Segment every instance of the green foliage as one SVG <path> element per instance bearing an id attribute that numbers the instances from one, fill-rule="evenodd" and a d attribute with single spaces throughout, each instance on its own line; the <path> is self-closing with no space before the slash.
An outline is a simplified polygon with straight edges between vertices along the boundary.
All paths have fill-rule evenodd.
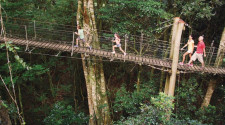
<path id="1" fill-rule="evenodd" d="M 4 9 L 3 15 L 5 16 L 16 17 L 25 18 L 33 16 L 32 9 L 34 7 L 33 0 L 21 0 L 17 1 L 7 0 L 3 0 L 5 1 L 1 2 L 2 6 Z"/>
<path id="2" fill-rule="evenodd" d="M 115 100 L 113 108 L 114 110 L 114 112 L 122 112 L 127 113 L 131 115 L 132 114 L 138 113 L 140 111 L 139 108 L 141 103 L 145 102 L 149 102 L 151 96 L 149 96 L 155 94 L 155 90 L 156 91 L 154 87 L 151 87 L 155 84 L 154 83 L 150 81 L 149 83 L 145 83 L 140 85 L 140 87 L 141 91 L 139 92 L 136 91 L 132 92 L 127 91 L 124 84 L 123 84 L 121 88 L 117 91 Z"/>
<path id="3" fill-rule="evenodd" d="M 154 36 L 158 33 L 163 33 L 164 27 L 172 23 L 173 16 L 179 16 L 186 22 L 192 26 L 192 30 L 196 30 L 195 35 L 200 33 L 208 37 L 216 38 L 214 42 L 219 41 L 221 35 L 219 29 L 224 29 L 224 2 L 220 0 L 188 0 L 184 1 L 180 0 L 172 1 L 165 0 L 161 1 L 157 0 L 98 0 L 94 3 L 98 5 L 102 2 L 105 4 L 100 7 L 95 7 L 96 18 L 97 22 L 97 29 L 102 26 L 104 30 L 111 30 L 112 32 L 127 33 L 138 35 L 142 31 L 145 35 Z M 124 116 L 117 124 L 135 124 L 184 124 L 193 125 L 200 124 L 198 120 L 204 123 L 211 124 L 223 124 L 225 107 L 224 93 L 225 91 L 224 87 L 219 86 L 220 90 L 215 90 L 220 97 L 219 99 L 212 98 L 212 102 L 214 102 L 216 107 L 210 106 L 203 110 L 199 109 L 204 94 L 196 79 L 192 78 L 187 81 L 182 81 L 180 87 L 176 87 L 175 108 L 176 115 L 171 110 L 173 106 L 164 95 L 152 97 L 158 93 L 156 88 L 159 81 L 144 83 L 140 87 L 141 92 L 136 92 L 131 89 L 128 91 L 124 86 L 118 90 L 113 107 L 114 116 Z M 76 69 L 79 75 L 74 76 L 69 71 L 67 60 L 55 58 L 45 59 L 36 58 L 30 62 L 38 64 L 39 65 L 32 65 L 32 69 L 26 70 L 29 65 L 25 63 L 26 57 L 23 59 L 18 54 L 9 57 L 13 68 L 13 79 L 14 83 L 21 84 L 25 118 L 31 110 L 36 110 L 34 117 L 26 117 L 32 121 L 41 121 L 49 110 L 49 106 L 57 100 L 57 96 L 53 98 L 50 96 L 48 76 L 44 74 L 49 71 L 52 78 L 53 85 L 52 90 L 65 102 L 72 102 L 75 97 L 75 103 L 82 101 L 86 102 L 84 87 L 80 85 L 77 86 L 77 81 L 84 84 L 84 80 L 80 69 Z M 75 25 L 76 21 L 77 0 L 5 0 L 1 2 L 3 9 L 3 16 L 37 20 L 36 25 L 40 27 L 43 24 L 37 21 L 62 24 Z M 72 107 L 59 103 L 57 107 L 55 105 L 45 122 L 47 124 L 60 124 L 65 121 L 65 118 L 72 118 L 65 122 L 65 124 L 69 122 L 79 124 L 80 122 L 74 120 L 74 116 L 79 116 L 75 118 L 83 119 L 83 115 L 74 114 Z M 10 77 L 6 77 L 8 74 L 7 62 L 4 52 L 0 54 L 0 71 L 6 83 L 10 83 Z M 113 82 L 119 79 L 129 79 L 126 81 L 132 81 L 132 78 L 127 77 L 127 72 L 120 72 L 124 67 L 129 68 L 126 64 L 116 69 L 116 79 L 109 79 Z M 16 117 L 16 108 L 12 105 L 8 105 L 12 119 Z M 7 47 L 12 54 L 20 48 L 12 45 L 10 41 Z M 45 35 L 49 38 L 54 38 L 59 41 L 63 35 L 51 36 L 46 33 L 39 33 L 38 36 Z M 44 27 L 52 30 L 62 28 L 62 26 L 57 26 L 53 24 Z M 71 84 L 68 84 L 76 81 L 74 97 L 70 94 L 74 88 Z M 164 121 L 166 117 L 165 111 L 171 115 L 170 121 Z M 87 110 L 87 104 L 79 105 L 85 110 Z M 103 71 L 107 74 L 112 73 L 112 69 Z M 70 77 L 63 79 L 64 74 L 68 74 Z M 2 97 L 7 98 L 1 88 Z M 5 44 L 1 44 L 0 48 L 5 47 Z M 33 31 L 33 28 L 28 27 L 27 29 Z M 133 85 L 129 84 L 129 88 L 133 88 Z M 111 48 L 111 46 L 104 45 L 102 46 Z M 135 40 L 135 38 L 130 37 L 130 40 Z M 33 33 L 28 31 L 28 35 Z M 66 93 L 70 96 L 65 97 Z M 25 22 L 21 21 L 23 26 Z M 98 107 L 103 109 L 104 106 Z M 29 101 L 25 100 L 29 97 Z M 143 76 L 143 81 L 146 79 Z M 37 122 L 36 124 L 42 124 Z"/>
<path id="4" fill-rule="evenodd" d="M 20 58 L 16 51 L 17 49 L 18 51 L 19 47 L 16 47 L 16 46 L 12 44 L 13 43 L 9 41 L 9 42 L 4 43 L 6 44 L 1 44 L 0 48 L 6 47 L 6 50 L 7 48 L 10 52 L 14 53 L 14 57 L 17 62 L 23 66 L 23 68 L 27 68 L 25 69 L 29 70 L 32 68 L 30 67 L 25 63 L 27 62 L 24 62 L 22 58 Z"/>
<path id="5" fill-rule="evenodd" d="M 180 119 L 184 119 L 188 120 L 190 119 L 194 119 L 206 124 L 220 124 L 221 121 L 219 120 L 223 119 L 221 113 L 224 109 L 222 109 L 218 110 L 215 106 L 209 105 L 209 106 L 202 109 L 200 108 L 202 101 L 202 100 L 204 93 L 202 92 L 202 88 L 200 87 L 198 82 L 197 82 L 196 78 L 192 77 L 188 79 L 188 81 L 183 80 L 180 85 L 179 88 L 176 89 L 176 97 L 175 95 L 176 103 L 175 101 L 176 107 L 176 117 Z"/>
<path id="6" fill-rule="evenodd" d="M 199 83 L 197 81 L 194 77 L 192 77 L 187 80 L 189 81 L 182 80 L 184 81 L 181 81 L 179 88 L 176 89 L 175 100 L 176 98 L 177 107 L 176 105 L 176 110 L 178 118 L 182 119 L 186 119 L 188 118 L 195 119 L 194 114 L 199 107 L 199 105 L 202 103 L 198 101 L 199 98 L 203 98 L 203 93 L 200 87 L 199 88 Z"/>
<path id="7" fill-rule="evenodd" d="M 140 107 L 141 111 L 139 114 L 132 116 L 129 117 L 125 119 L 126 118 L 123 118 L 115 123 L 117 125 L 157 125 L 163 124 L 168 125 L 180 124 L 189 125 L 197 125 L 195 124 L 201 125 L 201 123 L 197 121 L 188 119 L 184 120 L 182 120 L 176 119 L 171 116 L 175 115 L 171 112 L 174 107 L 172 100 L 173 100 L 173 97 L 168 96 L 163 93 L 160 93 L 158 96 L 154 97 L 152 97 L 151 101 L 151 105 L 144 104 Z"/>
<path id="8" fill-rule="evenodd" d="M 166 123 L 166 119 L 172 114 L 172 110 L 174 109 L 174 103 L 172 102 L 174 98 L 166 95 L 167 94 L 161 93 L 159 93 L 159 96 L 155 98 L 153 96 L 151 99 L 151 103 L 160 111 L 159 114 L 162 117 L 159 117 L 160 121 L 163 121 L 161 122 Z"/>
<path id="9" fill-rule="evenodd" d="M 88 120 L 88 117 L 85 116 L 84 113 L 80 113 L 76 114 L 73 109 L 72 106 L 69 105 L 67 106 L 61 102 L 57 102 L 59 103 L 54 104 L 53 108 L 50 113 L 44 120 L 43 122 L 47 125 L 67 125 L 76 124 L 78 125 L 87 124 Z"/>
<path id="10" fill-rule="evenodd" d="M 8 109 L 7 107 L 9 114 L 9 115 L 11 118 L 12 119 L 17 119 L 18 118 L 17 111 L 16 107 L 14 103 L 10 103 L 12 104 L 8 104 Z"/>
<path id="11" fill-rule="evenodd" d="M 187 3 L 185 1 L 185 5 L 183 7 L 182 5 L 184 4 L 184 1 L 179 1 L 177 2 L 178 6 L 181 6 L 182 6 L 182 14 L 187 17 L 192 18 L 192 20 L 197 20 L 207 18 L 207 19 L 211 19 L 211 17 L 215 15 L 213 11 L 214 7 L 214 6 L 223 4 L 219 1 L 218 1 L 213 4 L 211 4 L 214 2 L 210 2 L 212 3 L 206 1 L 207 0 L 195 0 Z"/>
<path id="12" fill-rule="evenodd" d="M 38 77 L 36 76 L 41 76 L 42 75 L 48 71 L 49 70 L 45 68 L 41 65 L 36 65 L 32 66 L 32 69 L 30 70 L 25 71 L 21 76 L 23 76 L 21 78 L 25 81 L 32 81 L 36 79 Z"/>
<path id="13" fill-rule="evenodd" d="M 8 108 L 8 104 L 4 101 L 1 101 L 0 106 L 0 110 L 2 107 L 7 108 Z"/>
<path id="14" fill-rule="evenodd" d="M 29 66 L 17 53 L 16 50 L 19 49 L 19 48 L 14 45 L 11 44 L 11 42 L 7 42 L 6 44 L 7 49 L 14 54 L 14 59 L 12 59 L 10 58 L 11 67 L 12 71 L 14 75 L 13 76 L 13 82 L 16 83 L 24 83 L 24 81 L 32 81 L 37 79 L 37 77 L 43 74 L 48 70 L 41 65 L 33 65 L 33 67 Z M 5 72 L 7 73 L 9 72 L 8 68 L 8 64 L 5 64 L 0 67 L 0 72 L 1 70 L 3 74 Z M 6 84 L 11 85 L 9 84 L 11 81 L 10 76 L 3 76 Z M 2 59 L 3 60 L 5 60 L 2 62 L 6 62 L 7 58 L 6 60 L 5 54 Z M 3 48 L 5 45 L 4 43 L 2 46 Z M 11 53 L 9 53 L 9 55 L 11 58 Z M 1 75 L 3 75 L 2 73 Z"/>
<path id="15" fill-rule="evenodd" d="M 124 118 L 117 122 L 116 124 L 121 125 L 134 125 L 149 124 L 156 125 L 161 123 L 165 124 L 169 123 L 168 122 L 167 118 L 171 115 L 172 112 L 171 111 L 173 108 L 172 99 L 174 98 L 165 95 L 164 93 L 160 93 L 160 95 L 156 97 L 152 97 L 150 103 L 151 101 L 151 105 L 143 104 L 142 103 L 140 109 L 141 111 L 137 115 L 128 117 L 127 119 Z"/>
<path id="16" fill-rule="evenodd" d="M 204 107 L 202 110 L 201 108 L 195 113 L 196 115 L 198 120 L 208 124 L 212 124 L 215 123 L 216 119 L 217 119 L 216 108 L 217 107 L 209 105 L 208 107 Z"/>
<path id="17" fill-rule="evenodd" d="M 220 85 L 218 81 L 216 88 L 214 92 L 209 106 L 202 109 L 201 108 L 196 111 L 195 115 L 196 119 L 197 119 L 203 122 L 204 123 L 215 125 L 224 124 L 225 115 L 225 106 L 224 108 L 225 100 L 225 86 L 222 84 L 225 82 L 221 81 L 222 85 L 221 83 Z"/>
<path id="18" fill-rule="evenodd" d="M 110 23 L 111 25 L 110 29 L 114 32 L 126 33 L 130 34 L 128 33 L 136 34 L 136 32 L 140 32 L 141 31 L 150 33 L 151 30 L 154 29 L 159 19 L 164 20 L 172 17 L 172 15 L 166 12 L 165 8 L 166 8 L 165 4 L 161 2 L 154 0 L 147 0 L 149 1 L 143 0 L 138 0 L 140 1 L 134 0 L 122 0 L 124 1 L 118 0 L 109 0 L 107 4 L 99 10 L 99 18 L 103 20 L 107 23 Z"/>

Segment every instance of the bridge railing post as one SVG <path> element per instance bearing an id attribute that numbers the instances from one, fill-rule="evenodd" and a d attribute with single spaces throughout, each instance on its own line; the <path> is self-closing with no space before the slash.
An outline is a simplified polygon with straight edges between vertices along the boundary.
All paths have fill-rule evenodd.
<path id="1" fill-rule="evenodd" d="M 215 47 L 213 47 L 214 41 L 215 40 L 213 40 L 210 47 L 209 52 L 207 55 L 206 62 L 205 60 L 206 64 L 208 61 L 208 65 L 210 65 L 212 57 L 214 53 Z"/>
<path id="2" fill-rule="evenodd" d="M 128 36 L 129 35 L 125 34 L 125 39 L 124 37 L 125 41 L 125 49 L 124 50 L 126 54 L 127 52 L 127 46 Z M 124 63 L 125 61 L 125 55 L 124 57 Z"/>
<path id="3" fill-rule="evenodd" d="M 75 32 L 73 32 L 73 38 L 72 45 L 71 49 L 72 47 L 71 56 L 73 56 L 74 46 L 75 36 Z"/>
<path id="4" fill-rule="evenodd" d="M 26 42 L 27 42 L 25 51 L 28 51 L 29 49 L 29 43 L 27 30 L 27 26 L 25 24 L 25 34 Z"/>
<path id="5" fill-rule="evenodd" d="M 143 47 L 143 36 L 144 36 L 143 32 L 141 32 L 141 36 L 140 45 L 140 55 L 142 55 Z"/>
<path id="6" fill-rule="evenodd" d="M 37 35 L 36 34 L 36 21 L 34 19 L 34 39 L 36 40 Z"/>

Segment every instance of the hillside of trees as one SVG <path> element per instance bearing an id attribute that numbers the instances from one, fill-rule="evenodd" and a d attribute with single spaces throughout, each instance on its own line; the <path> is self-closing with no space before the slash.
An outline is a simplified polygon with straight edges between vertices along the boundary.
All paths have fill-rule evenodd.
<path id="1" fill-rule="evenodd" d="M 112 61 L 108 59 L 76 53 L 71 58 L 71 53 L 62 52 L 60 57 L 55 56 L 58 52 L 41 49 L 35 49 L 36 54 L 26 53 L 24 46 L 16 46 L 9 41 L 4 43 L 0 42 L 0 125 L 109 125 L 113 124 L 118 125 L 216 125 L 225 125 L 225 75 L 198 73 L 191 73 L 177 74 L 174 96 L 169 96 L 164 93 L 164 89 L 167 77 L 169 73 L 144 65 L 137 64 L 132 62 Z M 213 41 L 216 48 L 223 46 L 221 57 L 221 61 L 217 66 L 225 67 L 224 49 L 225 39 L 225 0 L 0 0 L 1 32 L 1 38 L 7 30 L 7 23 L 9 20 L 15 24 L 26 25 L 35 21 L 37 25 L 46 24 L 44 28 L 54 30 L 71 28 L 69 30 L 77 31 L 77 25 L 80 25 L 86 31 L 92 31 L 92 35 L 87 36 L 91 44 L 94 49 L 99 49 L 101 41 L 97 36 L 106 32 L 113 38 L 114 33 L 121 34 L 122 38 L 126 34 L 140 37 L 132 39 L 138 41 L 143 34 L 149 41 L 157 39 L 157 40 L 170 42 L 171 38 L 171 29 L 174 17 L 179 17 L 186 22 L 181 39 L 181 45 L 187 44 L 188 35 L 192 35 L 196 45 L 200 35 L 204 35 L 204 41 L 206 46 L 210 46 Z M 39 36 L 48 34 L 45 32 L 37 32 Z M 179 61 L 183 58 L 181 53 L 179 57 Z M 22 29 L 14 32 L 23 32 Z"/>

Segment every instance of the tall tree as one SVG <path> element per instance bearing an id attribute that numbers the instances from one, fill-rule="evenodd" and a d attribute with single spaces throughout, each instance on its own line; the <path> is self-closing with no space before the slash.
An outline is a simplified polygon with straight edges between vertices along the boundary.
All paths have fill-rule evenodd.
<path id="1" fill-rule="evenodd" d="M 216 87 L 216 83 L 217 83 L 215 79 L 211 79 L 208 85 L 207 91 L 202 104 L 201 107 L 201 108 L 205 107 L 209 107 L 208 106 L 210 103 L 211 98 Z M 224 29 L 221 37 L 219 49 L 217 55 L 217 59 L 216 57 L 215 65 L 213 65 L 217 67 L 220 66 L 222 63 L 222 61 L 224 57 L 225 45 L 225 27 Z"/>
<path id="2" fill-rule="evenodd" d="M 85 59 L 83 54 L 81 55 L 82 57 L 83 69 L 86 82 L 88 101 L 89 109 L 89 113 L 91 117 L 89 121 L 89 124 L 93 125 L 94 124 L 110 124 L 111 120 L 110 119 L 109 109 L 107 96 L 106 94 L 105 79 L 103 69 L 103 65 L 101 59 L 102 58 L 91 56 Z M 93 45 L 93 48 L 99 49 L 100 47 L 98 39 L 98 33 L 97 33 L 95 20 L 93 0 L 83 0 L 83 4 L 80 0 L 78 0 L 77 22 L 77 24 L 81 25 L 80 18 L 81 18 L 80 13 L 82 13 L 83 17 L 83 25 L 85 33 L 86 38 L 85 40 Z M 96 121 L 95 122 L 94 117 L 96 117 Z M 80 6 L 83 5 L 83 7 Z"/>

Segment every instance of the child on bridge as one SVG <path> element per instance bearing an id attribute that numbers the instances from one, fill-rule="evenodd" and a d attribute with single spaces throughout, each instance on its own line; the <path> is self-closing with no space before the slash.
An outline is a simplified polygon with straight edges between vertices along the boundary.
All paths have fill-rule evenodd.
<path id="1" fill-rule="evenodd" d="M 77 30 L 79 31 L 74 33 L 79 36 L 78 37 L 76 40 L 76 44 L 75 47 L 78 47 L 78 41 L 80 40 L 84 41 L 82 42 L 85 43 L 87 47 L 89 47 L 90 50 L 91 48 L 91 46 L 87 43 L 89 42 L 85 42 L 84 37 L 84 30 L 80 28 L 82 27 L 78 26 L 77 25 Z"/>
<path id="2" fill-rule="evenodd" d="M 189 39 L 187 43 L 188 44 L 186 44 L 180 49 L 183 50 L 187 45 L 188 47 L 188 51 L 183 54 L 183 58 L 182 62 L 178 63 L 181 65 L 183 65 L 185 60 L 185 56 L 189 54 L 190 59 L 192 56 L 192 55 L 194 48 L 194 40 L 193 40 L 191 35 L 189 35 Z"/>
<path id="3" fill-rule="evenodd" d="M 196 59 L 200 60 L 198 61 L 201 62 L 202 66 L 203 69 L 205 65 L 204 64 L 203 57 L 203 53 L 205 58 L 206 57 L 205 46 L 205 44 L 203 40 L 204 39 L 203 36 L 200 36 L 198 39 L 199 41 L 197 45 L 197 50 L 196 51 L 191 58 L 188 64 L 189 66 L 193 66 L 192 62 L 196 60 Z"/>
<path id="4" fill-rule="evenodd" d="M 115 54 L 115 47 L 119 47 L 120 51 L 123 52 L 124 56 L 126 55 L 126 54 L 121 47 L 120 38 L 120 36 L 116 33 L 114 34 L 115 40 L 111 41 L 116 43 L 117 44 L 112 47 L 113 51 L 112 54 Z"/>

